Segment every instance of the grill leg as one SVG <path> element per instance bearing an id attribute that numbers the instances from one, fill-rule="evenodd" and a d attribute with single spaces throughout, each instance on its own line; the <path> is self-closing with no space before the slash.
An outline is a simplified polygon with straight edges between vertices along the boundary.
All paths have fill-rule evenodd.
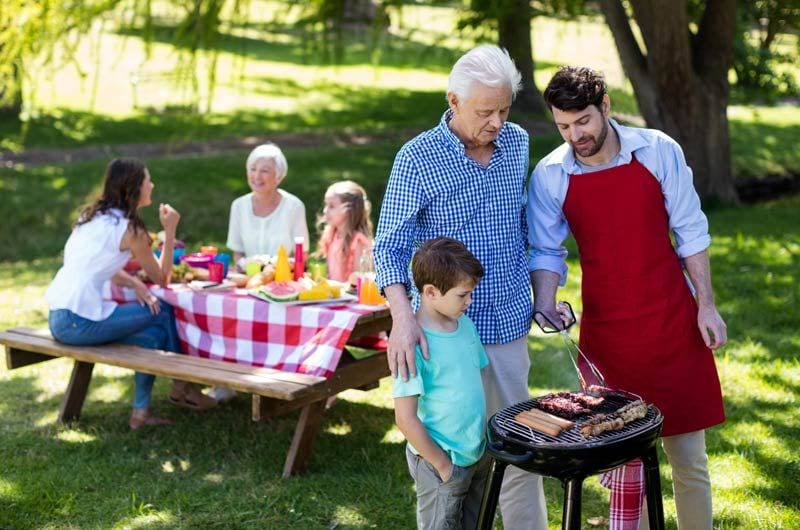
<path id="1" fill-rule="evenodd" d="M 565 489 L 562 523 L 562 530 L 580 530 L 581 526 L 581 508 L 582 486 L 584 476 L 563 481 L 563 485 Z"/>
<path id="2" fill-rule="evenodd" d="M 493 525 L 501 487 L 505 470 L 508 464 L 492 458 L 490 470 L 484 489 L 483 496 L 478 517 L 477 530 L 491 530 Z"/>
<path id="3" fill-rule="evenodd" d="M 656 446 L 654 443 L 642 457 L 644 465 L 646 492 L 646 499 L 648 510 L 649 525 L 651 530 L 664 530 L 665 526 L 663 510 L 661 487 L 658 460 Z"/>

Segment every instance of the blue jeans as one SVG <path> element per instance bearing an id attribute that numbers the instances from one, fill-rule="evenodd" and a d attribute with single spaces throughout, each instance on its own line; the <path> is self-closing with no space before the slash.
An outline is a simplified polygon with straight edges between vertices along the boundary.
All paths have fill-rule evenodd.
<path id="1" fill-rule="evenodd" d="M 49 314 L 49 327 L 54 338 L 60 342 L 72 345 L 95 345 L 113 342 L 140 346 L 145 348 L 158 349 L 181 353 L 172 306 L 162 302 L 160 314 L 153 315 L 148 307 L 133 303 L 119 304 L 107 319 L 99 321 L 95 321 L 84 318 L 66 309 L 51 310 Z M 155 376 L 150 374 L 135 372 L 134 408 L 148 408 Z"/>

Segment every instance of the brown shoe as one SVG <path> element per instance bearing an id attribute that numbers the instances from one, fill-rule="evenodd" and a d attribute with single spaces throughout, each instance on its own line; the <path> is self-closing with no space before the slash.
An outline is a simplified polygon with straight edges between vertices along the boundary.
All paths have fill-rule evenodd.
<path id="1" fill-rule="evenodd" d="M 211 409 L 217 406 L 218 402 L 212 398 L 202 393 L 196 385 L 184 381 L 174 380 L 171 392 L 168 398 L 170 402 L 178 406 L 184 407 L 199 411 Z"/>
<path id="2" fill-rule="evenodd" d="M 131 430 L 136 430 L 145 426 L 150 426 L 171 425 L 175 423 L 172 419 L 153 416 L 151 411 L 149 408 L 141 409 L 133 408 L 129 421 L 129 426 Z"/>

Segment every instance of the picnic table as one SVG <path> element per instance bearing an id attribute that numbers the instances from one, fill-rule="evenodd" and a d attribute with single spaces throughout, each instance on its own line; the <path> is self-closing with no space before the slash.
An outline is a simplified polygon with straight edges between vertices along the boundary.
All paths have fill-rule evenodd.
<path id="1" fill-rule="evenodd" d="M 15 329 L 0 333 L 0 343 L 6 345 L 7 366 L 11 369 L 61 356 L 75 358 L 75 364 L 59 416 L 60 421 L 78 420 L 91 377 L 92 366 L 97 362 L 207 384 L 223 386 L 252 394 L 252 419 L 258 421 L 301 409 L 283 471 L 284 477 L 306 470 L 313 444 L 323 420 L 327 398 L 349 388 L 365 390 L 377 387 L 380 379 L 390 374 L 385 357 L 385 333 L 391 329 L 391 317 L 387 306 L 369 306 L 353 303 L 294 305 L 266 302 L 252 297 L 244 290 L 203 292 L 176 285 L 169 288 L 152 287 L 153 293 L 174 308 L 178 332 L 185 355 L 149 350 L 127 345 L 109 345 L 82 347 L 64 345 L 53 340 L 45 330 Z M 116 300 L 130 300 L 133 293 L 114 286 L 106 293 Z M 363 347 L 373 351 L 375 355 L 364 355 Z M 349 352 L 358 346 L 359 356 Z"/>

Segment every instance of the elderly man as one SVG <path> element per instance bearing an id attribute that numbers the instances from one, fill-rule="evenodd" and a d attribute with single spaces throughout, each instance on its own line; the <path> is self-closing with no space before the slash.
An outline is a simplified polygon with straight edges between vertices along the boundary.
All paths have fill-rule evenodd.
<path id="1" fill-rule="evenodd" d="M 725 421 L 719 381 L 712 352 L 727 342 L 726 327 L 716 308 L 710 280 L 708 224 L 692 182 L 692 174 L 677 143 L 660 131 L 623 127 L 610 118 L 610 101 L 602 75 L 586 67 L 564 67 L 557 72 L 543 93 L 564 143 L 540 161 L 532 174 L 527 209 L 535 308 L 559 322 L 554 294 L 566 276 L 564 240 L 571 231 L 579 248 L 582 273 L 583 314 L 580 341 L 581 348 L 604 374 L 608 386 L 633 392 L 659 407 L 664 416 L 662 444 L 672 469 L 679 528 L 695 530 L 712 529 L 710 482 L 705 449 L 704 429 Z M 621 516 L 624 528 L 637 528 L 641 496 Z M 696 301 L 683 274 L 681 260 L 696 292 Z M 619 498 L 613 498 L 612 509 L 619 506 Z M 673 234 L 678 248 L 674 248 L 669 234 Z"/>
<path id="2" fill-rule="evenodd" d="M 377 267 L 377 281 L 390 303 L 393 321 L 387 356 L 393 376 L 415 374 L 415 350 L 418 345 L 424 357 L 428 358 L 426 339 L 417 324 L 407 294 L 411 291 L 416 305 L 417 294 L 407 271 L 414 251 L 426 240 L 444 236 L 460 240 L 479 260 L 487 273 L 473 293 L 473 302 L 466 313 L 474 321 L 490 362 L 482 375 L 488 414 L 529 398 L 527 379 L 530 363 L 526 342 L 533 311 L 526 265 L 525 184 L 528 169 L 529 143 L 527 132 L 506 119 L 522 78 L 506 52 L 495 46 L 484 45 L 469 51 L 456 62 L 450 74 L 447 98 L 449 107 L 437 126 L 411 140 L 397 153 L 380 214 L 374 253 Z M 511 467 L 506 476 L 499 500 L 505 529 L 546 529 L 546 511 L 541 477 Z"/>

